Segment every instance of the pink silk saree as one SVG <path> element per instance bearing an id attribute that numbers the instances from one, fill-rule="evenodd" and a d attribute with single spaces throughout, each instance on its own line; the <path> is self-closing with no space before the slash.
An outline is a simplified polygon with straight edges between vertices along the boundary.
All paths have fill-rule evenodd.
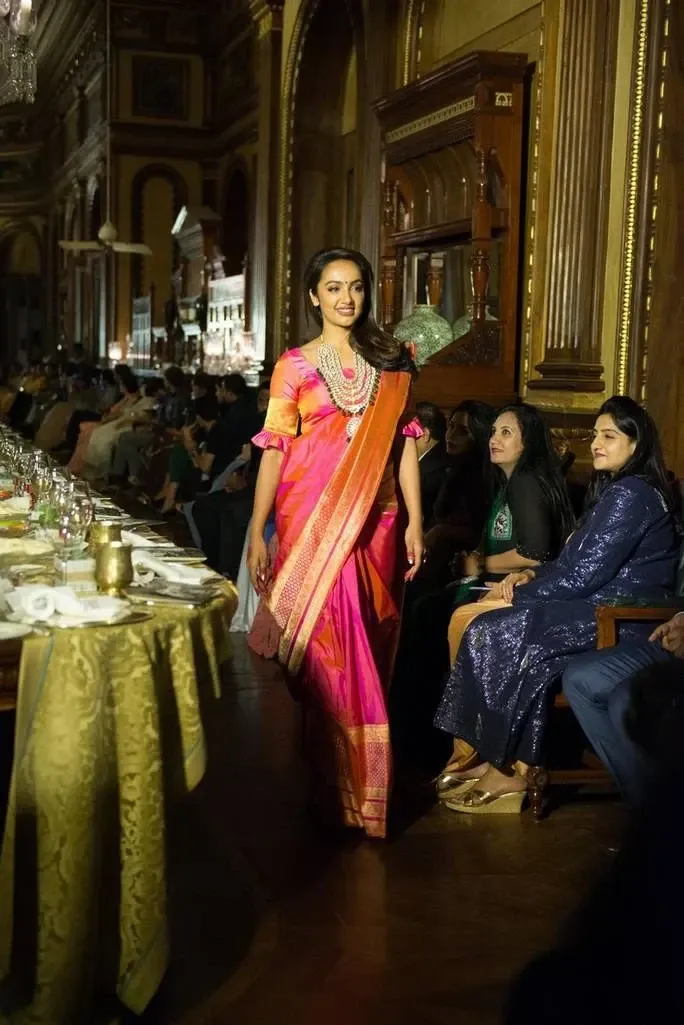
<path id="1" fill-rule="evenodd" d="M 265 428 L 253 441 L 262 447 L 276 447 L 285 453 L 275 504 L 278 549 L 270 592 L 263 600 L 249 640 L 258 655 L 277 656 L 289 675 L 293 693 L 305 707 L 305 737 L 321 801 L 329 808 L 334 801 L 344 824 L 363 828 L 370 837 L 385 837 L 391 778 L 391 752 L 386 699 L 396 649 L 406 564 L 396 479 L 396 448 L 402 434 L 420 435 L 419 425 L 401 428 L 411 380 L 407 373 L 383 373 L 375 402 L 366 412 L 351 443 L 345 433 L 346 418 L 336 409 L 320 376 L 297 348 L 285 354 L 275 367 Z"/>

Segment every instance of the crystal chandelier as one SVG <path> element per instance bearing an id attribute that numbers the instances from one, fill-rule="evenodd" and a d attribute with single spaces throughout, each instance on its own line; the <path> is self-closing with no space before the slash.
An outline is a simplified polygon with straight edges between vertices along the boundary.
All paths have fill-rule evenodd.
<path id="1" fill-rule="evenodd" d="M 37 67 L 36 54 L 30 44 L 30 38 L 36 26 L 35 4 L 32 0 L 0 0 L 0 103 L 25 102 L 33 102 L 35 98 L 37 79 Z"/>

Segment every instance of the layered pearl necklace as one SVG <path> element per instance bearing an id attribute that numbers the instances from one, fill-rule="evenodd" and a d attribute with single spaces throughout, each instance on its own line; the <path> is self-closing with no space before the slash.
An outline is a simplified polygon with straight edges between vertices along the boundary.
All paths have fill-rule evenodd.
<path id="1" fill-rule="evenodd" d="M 359 352 L 354 349 L 354 375 L 352 379 L 345 375 L 338 350 L 332 344 L 322 343 L 317 351 L 317 369 L 326 386 L 332 401 L 336 408 L 348 418 L 345 430 L 349 441 L 353 438 L 361 422 L 362 413 L 374 402 L 381 373 L 369 364 Z"/>

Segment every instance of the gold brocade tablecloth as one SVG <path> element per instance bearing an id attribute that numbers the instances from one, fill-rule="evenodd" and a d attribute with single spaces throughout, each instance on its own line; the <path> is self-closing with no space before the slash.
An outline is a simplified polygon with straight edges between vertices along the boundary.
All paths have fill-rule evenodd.
<path id="1" fill-rule="evenodd" d="M 52 631 L 51 636 L 31 636 L 24 644 L 19 685 L 14 768 L 0 866 L 0 972 L 5 988 L 20 1004 L 9 1010 L 4 993 L 0 1022 L 78 1025 L 86 1014 L 94 991 L 114 985 L 120 1001 L 136 1013 L 142 1012 L 160 984 L 167 962 L 165 800 L 170 794 L 194 789 L 204 773 L 206 756 L 198 684 L 208 683 L 219 696 L 219 664 L 228 654 L 229 626 L 237 604 L 237 593 L 232 584 L 225 584 L 226 595 L 201 609 L 157 606 L 152 619 L 137 624 Z"/>

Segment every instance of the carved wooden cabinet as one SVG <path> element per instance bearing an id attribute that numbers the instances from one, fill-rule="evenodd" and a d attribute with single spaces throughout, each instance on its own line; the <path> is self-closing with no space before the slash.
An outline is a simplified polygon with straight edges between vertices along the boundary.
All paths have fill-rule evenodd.
<path id="1" fill-rule="evenodd" d="M 382 245 L 380 276 L 380 319 L 387 328 L 395 327 L 418 303 L 439 307 L 439 312 L 452 325 L 454 340 L 434 355 L 423 368 L 416 390 L 417 396 L 450 408 L 465 398 L 479 398 L 497 403 L 511 399 L 516 393 L 518 310 L 521 299 L 520 283 L 523 150 L 523 113 L 528 62 L 525 54 L 474 52 L 399 90 L 377 103 L 375 109 L 382 128 L 384 159 Z"/>

